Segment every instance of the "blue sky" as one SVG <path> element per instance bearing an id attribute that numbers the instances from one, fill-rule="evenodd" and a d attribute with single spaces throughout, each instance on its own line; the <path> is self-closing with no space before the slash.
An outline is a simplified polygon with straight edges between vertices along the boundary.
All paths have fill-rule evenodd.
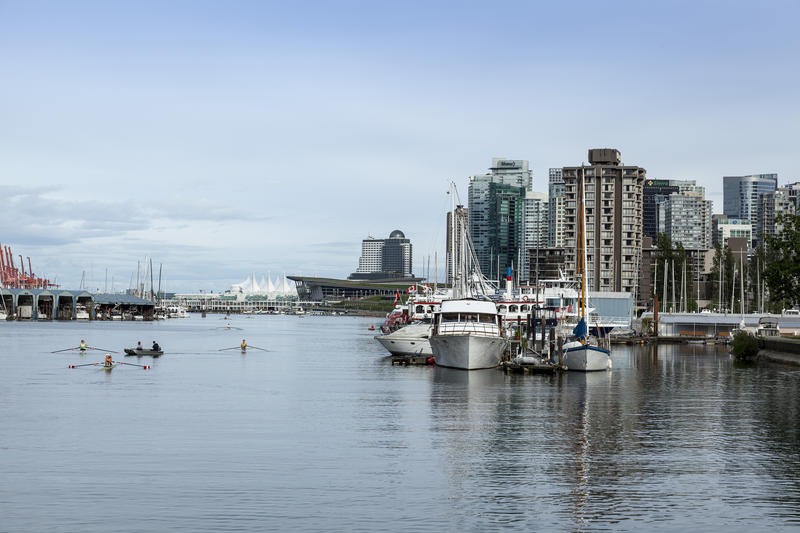
<path id="1" fill-rule="evenodd" d="M 127 286 L 138 259 L 148 256 L 164 266 L 170 290 L 223 289 L 252 271 L 344 277 L 356 268 L 362 238 L 402 229 L 414 244 L 416 273 L 421 274 L 425 256 L 443 253 L 448 181 L 453 179 L 466 199 L 468 175 L 485 172 L 493 156 L 530 160 L 536 190 L 546 190 L 547 168 L 582 163 L 590 147 L 618 147 L 625 163 L 646 167 L 649 177 L 697 179 L 721 213 L 722 175 L 778 172 L 780 184 L 800 179 L 796 142 L 800 139 L 798 2 L 562 2 L 558 3 L 198 2 L 0 2 L 0 190 L 5 200 L 0 216 L 0 242 L 33 259 L 34 270 L 76 287 L 84 270 L 101 288 L 108 268 L 118 288 Z"/>

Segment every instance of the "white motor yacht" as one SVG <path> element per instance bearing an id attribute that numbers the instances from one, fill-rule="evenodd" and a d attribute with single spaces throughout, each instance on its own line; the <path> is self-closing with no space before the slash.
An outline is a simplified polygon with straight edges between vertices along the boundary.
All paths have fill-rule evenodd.
<path id="1" fill-rule="evenodd" d="M 393 355 L 416 355 L 431 356 L 433 353 L 429 340 L 431 329 L 431 323 L 417 322 L 400 328 L 386 335 L 380 335 L 373 337 L 379 342 Z"/>
<path id="2" fill-rule="evenodd" d="M 440 312 L 436 313 L 430 342 L 437 365 L 447 367 L 467 370 L 493 368 L 499 364 L 507 344 L 506 340 L 503 336 L 502 328 L 496 306 L 493 302 L 471 299 L 460 299 L 442 301 Z"/>

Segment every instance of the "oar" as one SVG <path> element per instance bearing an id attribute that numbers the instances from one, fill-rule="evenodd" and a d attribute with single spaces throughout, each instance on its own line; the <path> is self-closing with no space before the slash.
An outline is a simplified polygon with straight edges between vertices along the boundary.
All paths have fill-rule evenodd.
<path id="1" fill-rule="evenodd" d="M 79 349 L 79 347 L 72 347 L 74 348 L 70 348 L 49 352 L 52 353 L 57 353 L 74 350 Z"/>
<path id="2" fill-rule="evenodd" d="M 96 350 L 113 353 L 119 353 L 119 352 L 112 350 L 100 348 L 94 347 L 90 347 L 90 349 Z"/>
<path id="3" fill-rule="evenodd" d="M 95 366 L 101 364 L 94 362 L 96 363 L 91 363 L 75 365 L 69 365 L 68 368 L 72 368 L 73 369 L 78 367 L 91 366 Z"/>
<path id="4" fill-rule="evenodd" d="M 144 369 L 148 369 L 151 367 L 148 365 L 143 365 L 130 363 L 124 362 L 117 362 L 121 365 L 125 365 L 134 366 L 140 367 Z"/>
<path id="5" fill-rule="evenodd" d="M 261 350 L 267 352 L 271 350 L 266 349 L 251 345 L 248 345 L 247 348 L 253 348 Z"/>
<path id="6" fill-rule="evenodd" d="M 232 350 L 236 349 L 240 349 L 240 346 L 236 346 L 236 347 L 227 348 L 219 349 L 218 351 Z"/>

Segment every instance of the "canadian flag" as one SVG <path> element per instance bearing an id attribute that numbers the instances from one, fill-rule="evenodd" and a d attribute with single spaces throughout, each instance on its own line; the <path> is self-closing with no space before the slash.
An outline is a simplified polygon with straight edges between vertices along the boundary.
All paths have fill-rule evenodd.
<path id="1" fill-rule="evenodd" d="M 416 285 L 411 285 L 413 286 L 409 286 L 407 290 L 406 289 L 407 294 L 411 294 L 416 292 Z"/>

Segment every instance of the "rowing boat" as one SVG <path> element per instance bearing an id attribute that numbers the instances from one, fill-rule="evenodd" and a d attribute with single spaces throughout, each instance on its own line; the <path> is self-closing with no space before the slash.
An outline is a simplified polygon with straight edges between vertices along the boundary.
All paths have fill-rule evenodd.
<path id="1" fill-rule="evenodd" d="M 113 364 L 108 366 L 102 365 L 101 366 L 102 369 L 106 371 L 110 371 L 114 368 L 120 364 L 118 363 L 113 363 Z"/>
<path id="2" fill-rule="evenodd" d="M 125 355 L 138 356 L 150 356 L 157 357 L 163 355 L 164 352 L 162 350 L 140 349 L 129 349 L 124 349 Z"/>

